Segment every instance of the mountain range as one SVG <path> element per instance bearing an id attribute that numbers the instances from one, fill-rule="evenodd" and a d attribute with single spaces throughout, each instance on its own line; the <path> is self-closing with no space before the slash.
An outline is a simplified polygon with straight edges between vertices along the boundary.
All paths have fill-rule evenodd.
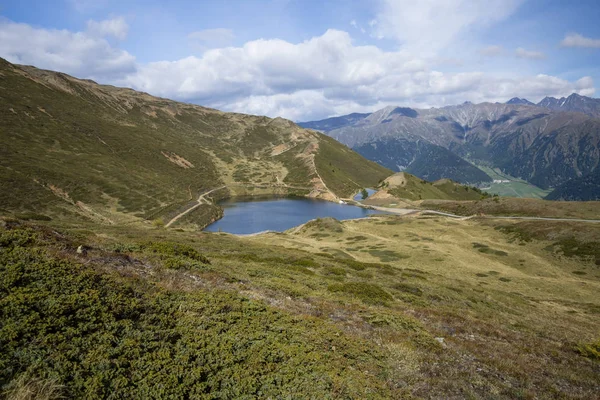
<path id="1" fill-rule="evenodd" d="M 525 99 L 514 98 L 505 103 L 487 103 L 475 104 L 468 102 L 458 105 L 439 108 L 417 109 L 390 106 L 370 114 L 357 114 L 298 124 L 324 132 L 368 158 L 396 171 L 406 171 L 428 180 L 447 178 L 464 183 L 490 182 L 493 178 L 477 167 L 484 166 L 500 169 L 504 173 L 524 180 L 544 189 L 556 188 L 570 180 L 586 176 L 596 170 L 600 161 L 600 100 L 574 94 L 566 98 L 557 99 L 548 97 L 536 105 Z M 595 199 L 582 193 L 582 200 Z"/>

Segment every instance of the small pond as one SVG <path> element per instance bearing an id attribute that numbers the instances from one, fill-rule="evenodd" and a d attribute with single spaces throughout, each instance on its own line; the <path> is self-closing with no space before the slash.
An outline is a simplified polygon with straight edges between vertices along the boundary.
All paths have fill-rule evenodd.
<path id="1" fill-rule="evenodd" d="M 363 199 L 362 192 L 360 192 L 354 196 L 353 199 L 353 200 L 358 201 L 362 201 Z M 377 192 L 376 190 L 367 188 L 366 190 L 368 194 L 368 197 L 372 196 L 373 194 Z"/>

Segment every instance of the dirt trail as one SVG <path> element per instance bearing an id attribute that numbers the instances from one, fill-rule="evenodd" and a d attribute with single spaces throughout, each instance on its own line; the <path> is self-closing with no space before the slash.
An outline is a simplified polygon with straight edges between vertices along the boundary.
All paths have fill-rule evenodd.
<path id="1" fill-rule="evenodd" d="M 203 204 L 214 204 L 204 197 L 211 193 L 229 187 L 249 187 L 266 189 L 273 188 L 284 188 L 289 189 L 308 190 L 312 190 L 315 188 L 309 187 L 292 186 L 285 184 L 272 185 L 264 184 L 245 184 L 242 183 L 238 184 L 233 184 L 225 185 L 206 191 L 199 195 L 198 199 L 196 201 L 197 203 L 180 213 L 171 219 L 164 227 L 169 227 L 178 220 L 185 215 L 189 213 L 197 208 Z"/>
<path id="2" fill-rule="evenodd" d="M 212 204 L 212 203 L 205 199 L 205 196 L 215 191 L 223 189 L 227 187 L 226 185 L 201 193 L 197 200 L 197 204 L 196 204 L 191 207 L 187 209 L 170 220 L 165 226 L 165 227 L 169 227 L 178 220 L 185 215 L 197 208 L 201 205 L 205 203 L 206 204 Z"/>
<path id="3" fill-rule="evenodd" d="M 432 210 L 400 208 L 393 208 L 374 206 L 367 206 L 376 210 L 383 211 L 395 214 L 404 215 L 416 213 L 425 214 L 431 214 L 449 217 L 461 220 L 467 220 L 473 218 L 498 219 L 534 220 L 553 221 L 576 222 L 600 223 L 600 219 L 588 219 L 566 218 L 537 217 L 517 216 L 497 216 L 493 215 L 477 216 L 479 215 L 464 216 Z M 358 205 L 361 203 L 354 202 Z"/>

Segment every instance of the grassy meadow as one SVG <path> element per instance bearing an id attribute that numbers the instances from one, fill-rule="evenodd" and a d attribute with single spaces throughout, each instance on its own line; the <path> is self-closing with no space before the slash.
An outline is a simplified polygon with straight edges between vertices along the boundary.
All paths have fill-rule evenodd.
<path id="1" fill-rule="evenodd" d="M 482 170 L 495 180 L 508 180 L 511 182 L 503 183 L 490 183 L 489 188 L 481 189 L 490 194 L 496 194 L 504 197 L 533 198 L 542 199 L 552 191 L 543 189 L 521 179 L 519 179 L 503 173 L 497 168 L 492 168 L 480 166 L 478 168 Z"/>
<path id="2" fill-rule="evenodd" d="M 592 398 L 599 392 L 600 365 L 597 358 L 600 323 L 600 256 L 594 252 L 600 245 L 600 226 L 570 223 L 567 229 L 546 221 L 515 222 L 484 220 L 459 221 L 440 217 L 378 215 L 357 220 L 318 219 L 288 231 L 247 237 L 140 225 L 123 226 L 3 220 L 1 232 L 2 283 L 1 384 L 12 397 L 27 389 L 50 390 L 55 397 L 116 396 L 144 397 L 327 398 Z M 85 255 L 75 252 L 79 245 L 85 245 Z"/>

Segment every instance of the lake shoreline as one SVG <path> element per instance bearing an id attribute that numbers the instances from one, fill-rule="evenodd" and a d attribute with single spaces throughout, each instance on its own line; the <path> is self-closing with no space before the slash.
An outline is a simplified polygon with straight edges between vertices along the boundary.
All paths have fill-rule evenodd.
<path id="1" fill-rule="evenodd" d="M 236 196 L 220 199 L 215 205 L 223 210 L 222 218 L 212 222 L 201 230 L 208 232 L 224 232 L 237 235 L 248 235 L 267 231 L 282 232 L 317 218 L 331 217 L 339 220 L 363 218 L 371 214 L 379 214 L 384 212 L 356 202 L 348 202 L 340 203 L 327 200 L 300 196 L 289 196 Z"/>

